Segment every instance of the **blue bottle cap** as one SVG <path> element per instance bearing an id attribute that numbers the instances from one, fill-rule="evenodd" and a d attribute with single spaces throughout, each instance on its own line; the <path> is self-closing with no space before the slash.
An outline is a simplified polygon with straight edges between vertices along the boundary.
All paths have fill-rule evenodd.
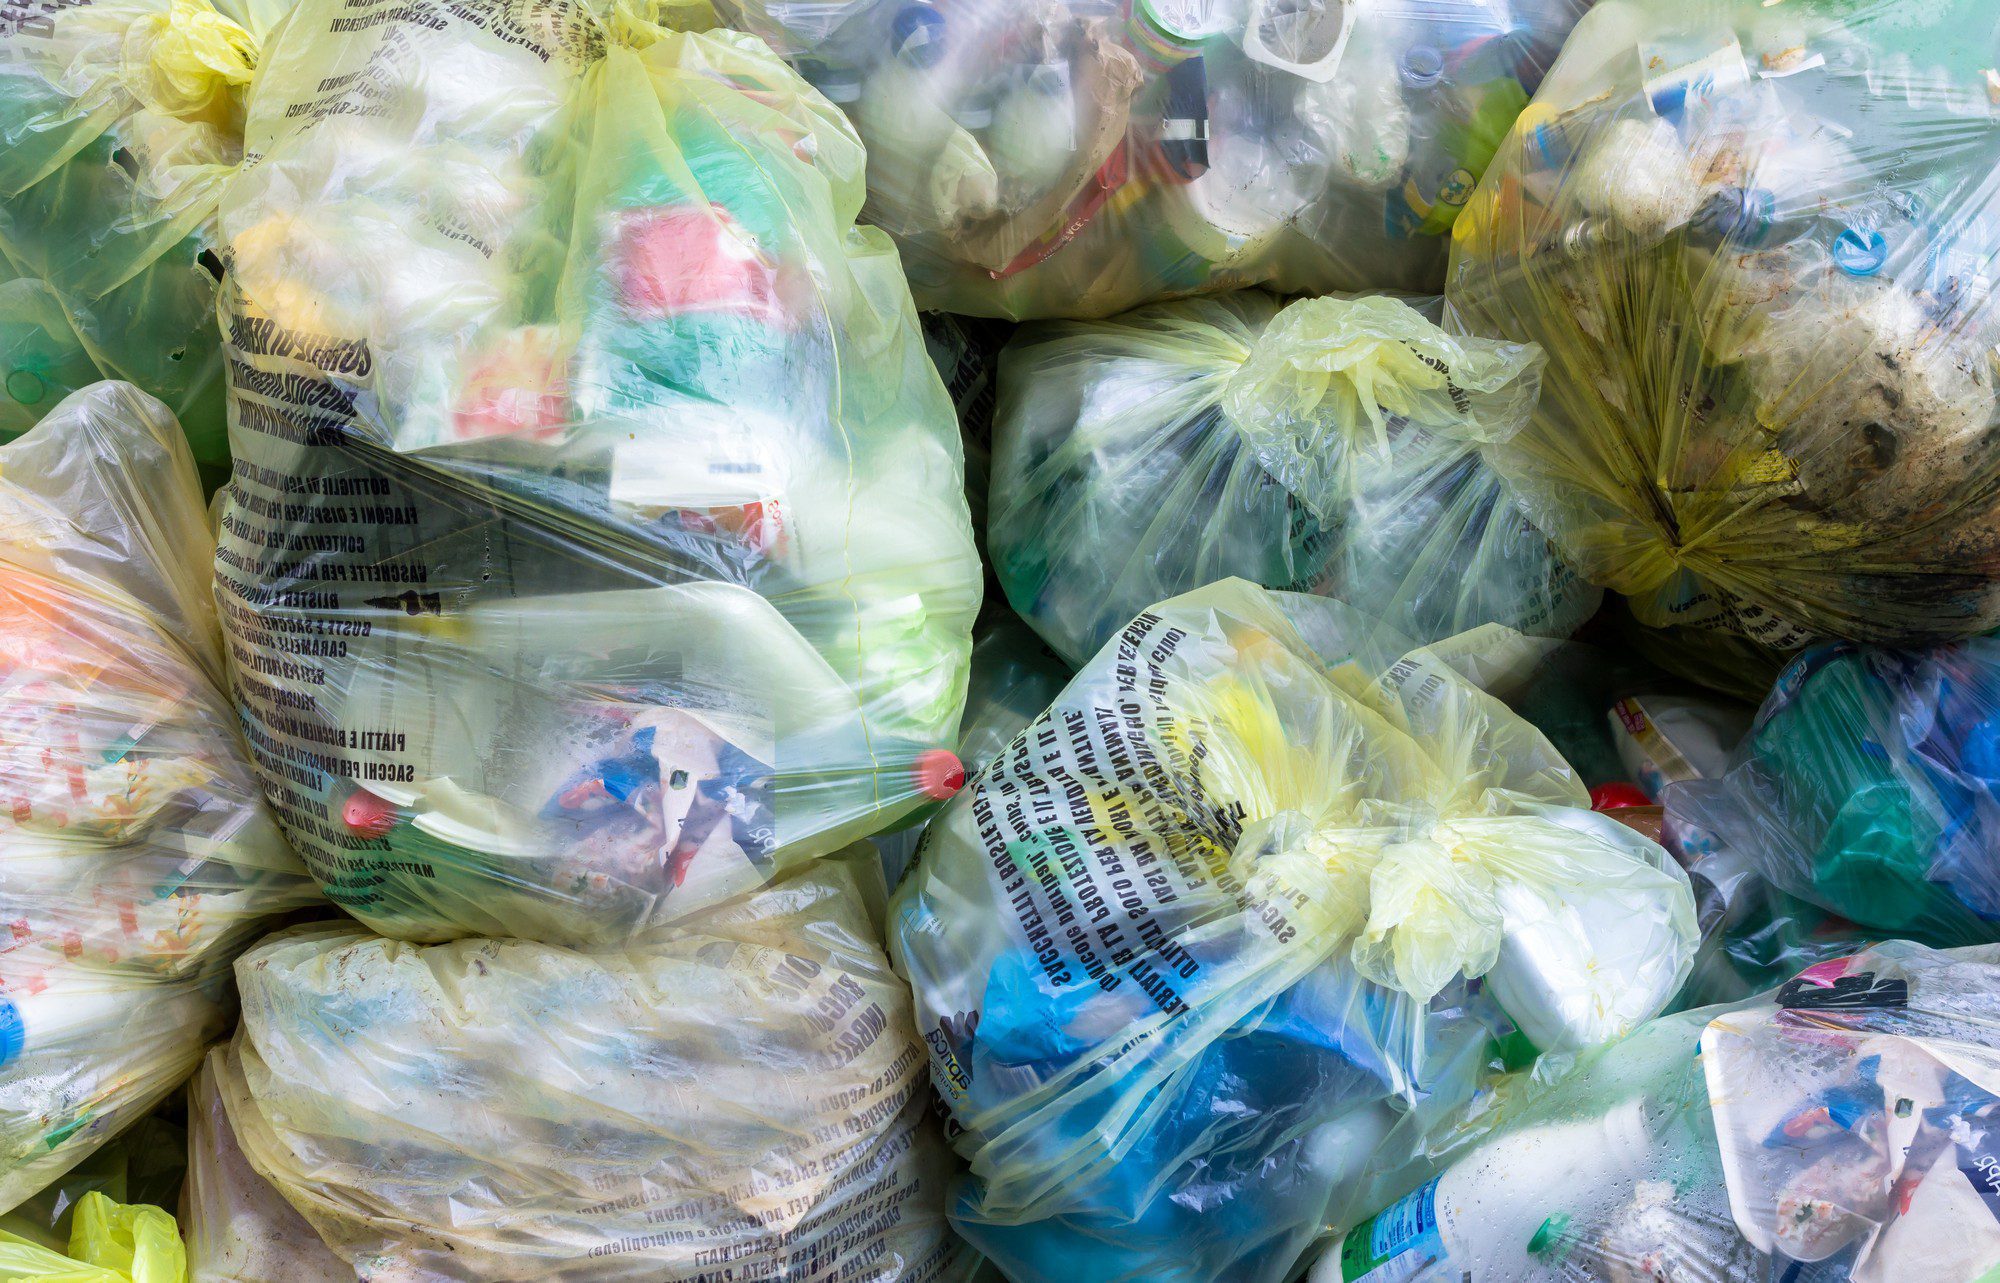
<path id="1" fill-rule="evenodd" d="M 908 4 L 897 13 L 892 21 L 890 43 L 891 53 L 918 68 L 934 67 L 942 58 L 944 53 L 945 20 L 929 3 Z"/>
<path id="2" fill-rule="evenodd" d="M 0 998 L 0 1068 L 5 1068 L 19 1058 L 25 1049 L 25 1027 L 19 1008 L 11 999 Z"/>
<path id="3" fill-rule="evenodd" d="M 1866 228 L 1848 227 L 1841 232 L 1834 242 L 1831 253 L 1834 263 L 1842 270 L 1852 276 L 1865 277 L 1878 272 L 1888 258 L 1888 247 L 1885 239 L 1880 232 Z"/>
<path id="4" fill-rule="evenodd" d="M 1417 45 L 1407 49 L 1401 61 L 1400 70 L 1403 81 L 1412 88 L 1429 88 L 1441 79 L 1444 68 L 1444 58 L 1436 48 L 1426 45 Z"/>

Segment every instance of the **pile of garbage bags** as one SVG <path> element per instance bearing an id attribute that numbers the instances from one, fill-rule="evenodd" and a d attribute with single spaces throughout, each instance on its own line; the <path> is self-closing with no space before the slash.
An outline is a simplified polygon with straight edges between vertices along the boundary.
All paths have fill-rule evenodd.
<path id="1" fill-rule="evenodd" d="M 1542 736 L 1479 686 L 1525 664 L 1534 644 L 1497 627 L 1406 653 L 1381 625 L 1336 602 L 1228 580 L 1140 614 L 937 820 L 892 906 L 891 951 L 915 991 L 918 1019 L 969 1175 L 951 1202 L 957 1228 L 1014 1278 L 1282 1280 L 1382 1136 L 1402 1118 L 1473 1098 L 1496 1037 L 1539 1051 L 1572 1051 L 1620 1036 L 1663 1009 L 1685 978 L 1697 940 L 1688 878 L 1655 842 L 1591 809 L 1583 787 Z"/>
<path id="2" fill-rule="evenodd" d="M 868 152 L 869 221 L 897 236 L 920 304 L 950 312 L 1015 318 L 1104 316 L 1161 298 L 1262 283 L 1289 294 L 1379 288 L 1436 291 L 1452 226 L 1513 119 L 1526 105 L 1587 0 L 1408 0 L 1366 5 L 1338 0 L 1129 0 L 718 0 L 726 19 L 762 37 L 853 118 Z"/>
<path id="3" fill-rule="evenodd" d="M 1566 637 L 1595 611 L 1600 596 L 1562 563 L 1480 460 L 1479 448 L 1519 432 L 1535 405 L 1544 358 L 1533 346 L 1448 335 L 1436 326 L 1440 300 L 1375 295 L 1280 302 L 1259 291 L 1147 307 L 1107 321 L 1025 325 L 1001 356 L 988 536 L 992 563 L 1010 602 L 1068 662 L 1078 667 L 1150 604 L 1230 576 L 1364 603 L 1411 639 L 1434 640 L 1491 621 L 1546 636 Z"/>
<path id="4" fill-rule="evenodd" d="M 1309 1283 L 1391 1279 L 1512 1283 L 1544 1280 L 1977 1279 L 2000 1266 L 2000 1219 L 1993 1214 L 1994 1118 L 2000 1110 L 2000 950 L 1988 947 L 1939 953 L 1907 942 L 1893 942 L 1808 970 L 1775 991 L 1744 1002 L 1661 1017 L 1616 1044 L 1587 1052 L 1552 1081 L 1524 1073 L 1496 1085 L 1490 1097 L 1428 1135 L 1429 1150 L 1375 1181 L 1377 1190 L 1409 1186 L 1424 1170 L 1442 1169 L 1368 1218 L 1352 1223 L 1314 1267 Z"/>
<path id="5" fill-rule="evenodd" d="M 166 407 L 126 384 L 102 383 L 73 394 L 24 436 L 0 447 L 0 924 L 0 1212 L 20 1203 L 141 1118 L 188 1077 L 210 1043 L 228 1033 L 227 972 L 232 959 L 276 919 L 320 900 L 267 810 L 231 707 L 209 582 L 202 500 L 188 447 Z"/>
<path id="6" fill-rule="evenodd" d="M 384 0 L 0 0 L 0 1283 L 1997 1283 L 2000 1268 L 2000 359 L 1991 313 L 2000 12 L 1977 0 Z"/>
<path id="7" fill-rule="evenodd" d="M 385 935 L 428 942 L 482 934 L 615 948 L 876 832 L 963 784 L 953 746 L 981 584 L 960 483 L 959 437 L 887 238 L 852 224 L 862 196 L 863 153 L 845 119 L 749 36 L 679 32 L 579 5 L 498 4 L 475 13 L 385 8 L 358 25 L 344 3 L 302 3 L 267 50 L 245 130 L 259 158 L 225 193 L 220 218 L 232 269 L 221 298 L 237 469 L 223 500 L 217 581 L 258 763 L 280 819 L 330 899 Z"/>
<path id="8" fill-rule="evenodd" d="M 1991 96 L 1993 12 L 1977 0 L 1911 7 L 1875 0 L 1851 6 L 1706 0 L 1670 5 L 1608 0 L 1585 17 L 1457 223 L 1447 295 L 1454 325 L 1542 347 L 1549 359 L 1539 411 L 1525 430 L 1486 449 L 1535 522 L 1589 580 L 1625 595 L 1643 624 L 1729 632 L 1784 651 L 1823 637 L 1902 644 L 1969 636 L 2000 625 L 2000 414 L 1993 358 L 2000 331 L 1992 295 L 2000 216 L 1990 178 L 2000 154 L 2000 121 Z"/>

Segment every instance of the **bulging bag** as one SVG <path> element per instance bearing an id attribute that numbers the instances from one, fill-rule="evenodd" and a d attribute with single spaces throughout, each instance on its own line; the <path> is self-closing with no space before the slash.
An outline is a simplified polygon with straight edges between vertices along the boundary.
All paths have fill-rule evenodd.
<path id="1" fill-rule="evenodd" d="M 1429 1118 L 1471 1097 L 1504 1036 L 1514 1050 L 1575 1050 L 1621 1034 L 1661 1010 L 1685 977 L 1697 941 L 1689 882 L 1656 844 L 1589 808 L 1584 788 L 1541 736 L 1472 682 L 1520 665 L 1522 644 L 1495 627 L 1407 654 L 1377 625 L 1333 600 L 1273 592 L 1231 579 L 1159 605 L 1136 618 L 937 820 L 891 908 L 891 954 L 912 983 L 935 1078 L 971 1171 L 953 1197 L 953 1223 L 1018 1283 L 1086 1277 L 1107 1283 L 1160 1279 L 1279 1283 L 1400 1117 Z"/>
<path id="2" fill-rule="evenodd" d="M 728 20 L 764 37 L 851 115 L 868 150 L 869 220 L 898 237 L 919 301 L 926 309 L 1018 318 L 1105 316 L 1161 298 L 1264 284 L 1289 294 L 1385 288 L 1436 291 L 1445 262 L 1445 237 L 1507 127 L 1527 102 L 1587 0 L 1249 0 L 1221 5 L 1149 0 L 1114 5 L 1088 0 L 833 0 L 717 0 Z"/>
<path id="3" fill-rule="evenodd" d="M 361 1277 L 466 1283 L 704 1283 L 729 1276 L 809 1283 L 928 1283 L 964 1275 L 942 1213 L 948 1157 L 928 1115 L 923 1056 L 909 1018 L 908 993 L 880 950 L 882 881 L 865 846 L 718 907 L 642 952 L 585 954 L 520 940 L 465 940 L 431 947 L 384 940 L 344 927 L 303 928 L 271 937 L 239 962 L 245 1022 L 216 1076 L 234 1136 L 248 1160 Z"/>
<path id="4" fill-rule="evenodd" d="M 1781 888 L 1871 928 L 1944 946 L 2000 941 L 2000 640 L 1989 636 L 1910 652 L 1832 643 L 1809 649 L 1784 672 L 1725 775 L 1670 789 L 1668 811 L 1679 827 L 1698 832 Z"/>
<path id="5" fill-rule="evenodd" d="M 1990 178 L 2000 158 L 2000 114 L 1988 78 L 2000 18 L 1981 0 L 1936 3 L 1722 0 L 1666 5 L 1609 0 L 1587 15 L 1455 226 L 1448 304 L 1463 330 L 1539 344 L 1550 355 L 1540 411 L 1525 430 L 1485 452 L 1521 494 L 1530 516 L 1591 581 L 1624 594 L 1644 624 L 1723 630 L 1787 651 L 1822 636 L 1903 645 L 1970 635 L 2000 625 L 2000 412 L 1995 393 L 1994 253 L 2000 245 L 2000 207 Z"/>
<path id="6" fill-rule="evenodd" d="M 223 299 L 237 473 L 224 499 L 218 582 L 250 734 L 276 810 L 331 898 L 384 934 L 430 942 L 473 933 L 615 947 L 875 831 L 962 783 L 954 742 L 979 591 L 951 407 L 925 351 L 892 245 L 855 224 L 863 156 L 846 121 L 751 37 L 669 32 L 628 11 L 514 0 L 309 2 L 268 51 L 248 130 L 259 160 L 232 184 L 222 210 L 233 266 Z"/>
<path id="7" fill-rule="evenodd" d="M 1435 325 L 1438 301 L 1371 296 L 1304 300 L 1285 306 L 1262 292 L 1241 293 L 1147 307 L 1107 321 L 1026 326 L 1003 353 L 988 534 L 995 571 L 1011 602 L 1073 666 L 1082 664 L 1133 616 L 1153 603 L 1228 576 L 1361 602 L 1408 637 L 1427 642 L 1494 621 L 1544 637 L 1566 637 L 1594 611 L 1599 595 L 1564 566 L 1479 459 L 1479 446 L 1518 432 L 1534 406 L 1544 361 L 1533 346 L 1448 336 Z"/>
<path id="8" fill-rule="evenodd" d="M 195 1070 L 206 1044 L 225 1032 L 227 965 L 268 919 L 317 902 L 318 895 L 265 809 L 228 699 L 208 577 L 210 537 L 190 452 L 166 408 L 128 385 L 103 383 L 74 394 L 23 437 L 0 447 L 0 900 L 9 940 L 0 955 L 0 1211 L 15 1206 L 140 1118 Z"/>
<path id="9" fill-rule="evenodd" d="M 264 39 L 286 10 L 281 0 L 93 0 L 77 5 L 18 5 L 0 14 L 0 433 L 24 431 L 73 391 L 104 377 L 130 381 L 165 402 L 187 432 L 204 475 L 221 481 L 231 460 L 224 427 L 220 338 L 215 325 L 215 293 L 223 268 L 214 220 L 220 188 L 242 159 L 243 106 Z"/>
<path id="10" fill-rule="evenodd" d="M 1501 1082 L 1476 1106 L 1429 1131 L 1425 1149 L 1382 1180 L 1409 1193 L 1338 1239 L 1313 1269 L 1308 1283 L 1555 1283 L 1562 1281 L 1806 1279 L 1868 1283 L 1974 1283 L 2000 1264 L 2000 1218 L 1992 1194 L 1996 1111 L 2000 1111 L 2000 949 L 1941 952 L 1894 941 L 1812 967 L 1774 991 L 1739 1003 L 1662 1017 L 1617 1043 L 1587 1052 L 1553 1080 L 1523 1073 Z"/>

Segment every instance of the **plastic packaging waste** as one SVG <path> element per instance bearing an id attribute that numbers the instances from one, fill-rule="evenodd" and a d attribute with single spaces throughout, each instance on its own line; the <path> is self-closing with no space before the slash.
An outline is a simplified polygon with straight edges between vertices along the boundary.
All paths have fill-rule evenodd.
<path id="1" fill-rule="evenodd" d="M 1910 652 L 1832 643 L 1810 649 L 1791 664 L 1758 714 L 1756 727 L 1721 778 L 1669 791 L 1669 810 L 1678 825 L 1700 831 L 1779 887 L 1869 927 L 1942 945 L 2000 941 L 2000 669 L 2000 638 L 1977 638 Z"/>
<path id="2" fill-rule="evenodd" d="M 159 1208 L 145 1205 L 129 1206 L 115 1202 L 99 1191 L 85 1193 L 77 1207 L 67 1253 L 59 1252 L 13 1234 L 0 1232 L 0 1276 L 12 1283 L 189 1283 L 186 1254 L 175 1219 Z"/>
<path id="3" fill-rule="evenodd" d="M 176 1103 L 171 1096 L 155 1112 L 142 1119 L 0 1217 L 0 1230 L 59 1251 L 68 1249 L 84 1196 L 97 1191 L 116 1204 L 145 1204 L 162 1209 L 178 1205 L 187 1172 L 188 1131 L 168 1116 Z"/>
<path id="4" fill-rule="evenodd" d="M 1686 878 L 1655 843 L 1590 810 L 1582 787 L 1541 736 L 1473 683 L 1528 666 L 1526 641 L 1495 626 L 1413 653 L 1342 603 L 1228 580 L 1154 607 L 1134 620 L 938 819 L 891 906 L 891 954 L 912 983 L 935 1082 L 956 1124 L 953 1143 L 972 1168 L 952 1199 L 954 1225 L 1018 1283 L 1058 1280 L 1279 1283 L 1397 1119 L 1447 1112 L 1472 1096 L 1502 1040 L 1567 1051 L 1622 1034 L 1659 1011 L 1680 985 L 1695 945 L 1694 906 Z"/>
<path id="5" fill-rule="evenodd" d="M 1479 446 L 1519 431 L 1534 405 L 1543 360 L 1533 347 L 1449 336 L 1435 326 L 1438 300 L 1366 296 L 1281 303 L 1258 291 L 1162 304 L 1109 320 L 1025 326 L 1003 353 L 988 537 L 996 573 L 1012 604 L 1072 665 L 1081 665 L 1133 616 L 1153 603 L 1228 576 L 1365 603 L 1404 634 L 1424 642 L 1495 621 L 1538 635 L 1565 636 L 1590 616 L 1600 596 L 1564 566 L 1479 460 Z"/>
<path id="6" fill-rule="evenodd" d="M 953 753 L 979 588 L 950 404 L 926 353 L 892 245 L 852 220 L 861 199 L 862 152 L 845 120 L 751 37 L 666 31 L 623 8 L 485 0 L 439 8 L 307 0 L 269 48 L 247 135 L 260 160 L 230 186 L 221 215 L 233 262 L 223 301 L 237 474 L 223 501 L 219 580 L 244 710 L 276 810 L 331 898 L 382 933 L 426 942 L 479 933 L 613 948 L 879 830 L 963 782 Z"/>
<path id="7" fill-rule="evenodd" d="M 2000 951 L 1980 948 L 1940 954 L 1900 940 L 1811 969 L 1773 993 L 1747 1002 L 1660 1018 L 1620 1042 L 1582 1054 L 1574 1068 L 1553 1083 L 1518 1074 L 1449 1127 L 1431 1130 L 1431 1148 L 1385 1179 L 1405 1187 L 1427 1167 L 1445 1169 L 1337 1240 L 1314 1267 L 1308 1283 L 1546 1283 L 1582 1279 L 1609 1281 L 1792 1279 L 1816 1283 L 1973 1282 L 2000 1264 L 2000 1214 L 1993 1201 L 1995 1117 L 2000 1114 Z"/>
<path id="8" fill-rule="evenodd" d="M 1589 579 L 1626 595 L 1644 623 L 1724 630 L 1788 651 L 1821 636 L 1903 645 L 1969 635 L 2000 625 L 2000 411 L 1995 395 L 1994 251 L 2000 246 L 2000 201 L 1990 180 L 2000 153 L 2000 119 L 1989 71 L 1999 18 L 1983 0 L 1786 5 L 1730 0 L 1664 5 L 1608 0 L 1585 17 L 1456 224 L 1448 305 L 1464 331 L 1541 344 L 1550 357 L 1540 411 L 1526 430 L 1487 450 L 1541 527 Z"/>
<path id="9" fill-rule="evenodd" d="M 1437 291 L 1444 263 L 1446 234 L 1512 119 L 1526 104 L 1586 0 L 1396 0 L 1392 3 L 1175 0 L 963 0 L 719 0 L 726 18 L 766 39 L 854 120 L 868 152 L 869 220 L 898 237 L 920 304 L 928 310 L 1020 318 L 1105 316 L 1163 298 L 1265 283 L 1286 294 L 1386 288 Z"/>
<path id="10" fill-rule="evenodd" d="M 229 467 L 214 294 L 223 269 L 214 220 L 220 187 L 242 159 L 242 108 L 264 38 L 286 9 L 282 0 L 94 0 L 87 4 L 16 5 L 0 14 L 0 433 L 24 431 L 74 391 L 105 377 L 131 381 L 166 403 L 188 433 L 204 477 L 219 483 Z"/>
<path id="11" fill-rule="evenodd" d="M 969 777 L 977 774 L 1047 707 L 1069 680 L 1071 670 L 1023 623 L 1002 607 L 993 610 L 977 631 L 957 753 Z M 923 822 L 873 839 L 883 855 L 888 885 L 895 886 L 914 855 L 932 811 L 923 814 Z"/>
<path id="12" fill-rule="evenodd" d="M 192 1277 L 199 1283 L 358 1283 L 355 1269 L 328 1248 L 308 1222 L 253 1167 L 235 1138 L 218 1084 L 227 1050 L 213 1049 L 189 1087 L 188 1173 L 181 1210 Z"/>
<path id="13" fill-rule="evenodd" d="M 227 964 L 268 919 L 319 901 L 317 893 L 265 810 L 227 694 L 209 581 L 210 537 L 190 452 L 165 407 L 126 384 L 101 383 L 74 394 L 26 434 L 0 448 L 0 871 L 0 919 L 9 925 L 0 960 L 0 1211 L 18 1204 L 143 1116 L 192 1072 L 208 1042 L 224 1033 Z"/>
<path id="14" fill-rule="evenodd" d="M 215 1075 L 235 1138 L 250 1163 L 363 1278 L 571 1283 L 702 1283 L 719 1278 L 924 1283 L 961 1276 L 942 1208 L 948 1158 L 929 1118 L 923 1059 L 903 986 L 879 947 L 883 890 L 871 851 L 860 845 L 722 906 L 642 952 L 586 954 L 524 941 L 481 939 L 425 947 L 371 937 L 347 927 L 300 928 L 271 937 L 238 962 L 245 1022 Z"/>

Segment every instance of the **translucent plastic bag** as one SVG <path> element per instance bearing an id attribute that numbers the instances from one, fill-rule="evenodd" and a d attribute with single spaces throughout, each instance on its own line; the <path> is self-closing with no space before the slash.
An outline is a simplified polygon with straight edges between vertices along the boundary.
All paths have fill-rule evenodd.
<path id="1" fill-rule="evenodd" d="M 118 1204 L 100 1192 L 85 1193 L 78 1206 L 67 1255 L 0 1231 L 0 1279 L 10 1283 L 189 1283 L 186 1253 L 174 1218 L 155 1206 Z"/>
<path id="2" fill-rule="evenodd" d="M 614 947 L 878 830 L 963 782 L 953 753 L 979 587 L 950 403 L 925 351 L 892 245 L 855 225 L 863 156 L 847 122 L 751 37 L 667 32 L 626 11 L 518 0 L 450 4 L 308 0 L 269 49 L 247 131 L 259 159 L 230 186 L 222 213 L 233 262 L 223 301 L 238 471 L 223 503 L 219 582 L 245 709 L 273 803 L 331 898 L 386 935 L 431 941 L 475 933 Z"/>
<path id="3" fill-rule="evenodd" d="M 906 991 L 880 950 L 882 885 L 871 854 L 860 846 L 720 907 L 645 952 L 588 955 L 526 941 L 468 940 L 428 947 L 382 940 L 345 927 L 303 928 L 269 938 L 239 962 L 245 1023 L 216 1077 L 241 1152 L 363 1278 L 466 1283 L 702 1283 L 728 1277 L 814 1283 L 926 1283 L 960 1275 L 942 1209 L 948 1158 L 934 1130 Z"/>
<path id="4" fill-rule="evenodd" d="M 1437 290 L 1444 264 L 1446 233 L 1513 118 L 1524 106 L 1587 0 L 1222 0 L 1218 2 L 1063 0 L 717 0 L 727 18 L 765 37 L 853 117 L 868 150 L 869 220 L 897 235 L 923 307 L 1016 318 L 1105 316 L 1159 298 L 1265 283 L 1290 294 L 1378 288 Z"/>
<path id="5" fill-rule="evenodd" d="M 1371 296 L 1304 300 L 1285 307 L 1261 292 L 1146 307 L 1109 321 L 1026 326 L 1003 355 L 988 536 L 997 574 L 1012 603 L 1072 665 L 1081 665 L 1134 615 L 1155 602 L 1227 576 L 1363 602 L 1405 634 L 1426 641 L 1495 621 L 1540 635 L 1565 636 L 1591 615 L 1599 596 L 1562 564 L 1478 459 L 1478 447 L 1518 431 L 1534 405 L 1543 360 L 1534 347 L 1448 336 L 1433 324 L 1438 301 Z"/>
<path id="6" fill-rule="evenodd" d="M 0 448 L 0 817 L 0 918 L 10 929 L 0 959 L 0 1210 L 14 1206 L 133 1123 L 192 1072 L 207 1042 L 224 1032 L 227 963 L 267 919 L 318 901 L 318 895 L 265 809 L 227 696 L 209 582 L 209 536 L 192 459 L 165 407 L 127 385 L 105 383 L 74 394 L 27 434 Z"/>
<path id="7" fill-rule="evenodd" d="M 89 4 L 19 5 L 0 15 L 0 432 L 23 431 L 73 391 L 101 378 L 127 379 L 167 403 L 187 431 L 204 474 L 220 481 L 228 466 L 214 293 L 223 270 L 214 223 L 219 188 L 242 159 L 242 107 L 263 40 L 285 11 L 283 0 L 93 0 Z"/>
<path id="8" fill-rule="evenodd" d="M 1382 1183 L 1413 1192 L 1344 1234 L 1314 1267 L 1308 1283 L 1526 1283 L 1783 1280 L 1823 1283 L 1974 1283 L 2000 1264 L 2000 1224 L 1989 1174 L 2000 1161 L 1992 1121 L 2000 1102 L 2000 950 L 1937 953 L 1900 940 L 1817 967 L 1760 999 L 1661 1018 L 1615 1044 L 1583 1054 L 1573 1069 L 1549 1082 L 1517 1074 L 1448 1127 L 1433 1127 L 1426 1149 Z"/>
<path id="9" fill-rule="evenodd" d="M 1465 676 L 1508 668 L 1520 641 L 1494 627 L 1408 655 L 1341 603 L 1229 580 L 1139 615 L 934 823 L 892 906 L 891 954 L 912 983 L 934 1073 L 972 1172 L 953 1198 L 954 1224 L 1016 1281 L 1278 1283 L 1399 1116 L 1429 1117 L 1472 1096 L 1500 1035 L 1542 1050 L 1578 1048 L 1622 1033 L 1659 1011 L 1682 982 L 1696 939 L 1688 881 L 1655 844 L 1600 814 L 1548 743 Z"/>
<path id="10" fill-rule="evenodd" d="M 1786 669 L 1725 776 L 1669 791 L 1668 805 L 1678 824 L 1700 831 L 1776 885 L 1869 927 L 1942 945 L 2000 942 L 2000 639 L 1980 638 L 1907 652 L 1832 643 L 1809 650 Z"/>
<path id="11" fill-rule="evenodd" d="M 2000 246 L 2000 113 L 1989 80 L 2000 17 L 1984 0 L 1764 3 L 1760 0 L 1703 0 L 1667 5 L 1608 0 L 1586 16 L 1456 225 L 1448 305 L 1464 331 L 1539 343 L 1550 356 L 1540 411 L 1529 428 L 1486 452 L 1524 497 L 1530 515 L 1590 580 L 1625 594 L 1646 625 L 1705 627 L 1791 650 L 1818 636 L 1896 644 L 1968 635 L 2000 625 L 2000 410 L 1994 387 L 1993 255 Z"/>

